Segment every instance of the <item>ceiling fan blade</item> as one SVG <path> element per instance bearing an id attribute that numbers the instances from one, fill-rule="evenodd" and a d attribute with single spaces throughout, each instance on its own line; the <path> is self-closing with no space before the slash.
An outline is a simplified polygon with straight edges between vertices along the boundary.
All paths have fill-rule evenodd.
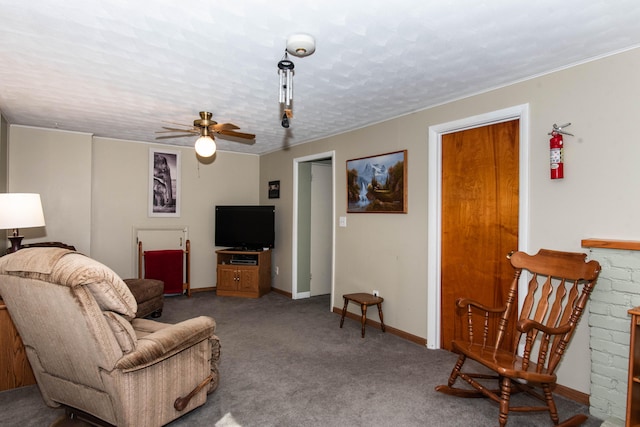
<path id="1" fill-rule="evenodd" d="M 254 145 L 257 141 L 254 139 L 249 139 L 245 136 L 241 137 L 236 136 L 237 132 L 228 131 L 229 133 L 225 132 L 221 133 L 216 133 L 216 138 L 238 143 L 249 145 Z M 247 135 L 246 133 L 241 135 Z"/>
<path id="2" fill-rule="evenodd" d="M 192 126 L 191 124 L 187 124 L 175 122 L 169 121 L 162 121 L 162 123 L 166 123 L 174 125 L 178 125 L 179 126 L 191 128 Z"/>
<path id="3" fill-rule="evenodd" d="M 230 130 L 221 130 L 216 132 L 221 135 L 223 135 L 237 137 L 237 138 L 250 139 L 254 140 L 255 139 L 255 135 L 246 133 L 237 132 Z"/>
<path id="4" fill-rule="evenodd" d="M 165 131 L 157 131 L 154 133 L 159 134 L 163 134 L 174 133 L 179 132 L 175 130 L 167 130 Z M 186 131 L 180 131 L 182 133 L 188 132 Z M 195 134 L 194 132 L 193 134 Z"/>
<path id="5" fill-rule="evenodd" d="M 175 138 L 186 137 L 193 137 L 193 134 L 184 134 L 180 135 L 174 135 L 160 136 L 155 138 L 156 140 L 163 139 Z"/>
<path id="6" fill-rule="evenodd" d="M 188 129 L 183 129 L 167 127 L 164 126 L 161 128 L 166 130 L 164 131 L 158 131 L 160 132 L 164 132 L 168 131 L 173 132 L 185 132 L 200 133 L 199 129 L 198 129 L 191 127 Z"/>
<path id="7" fill-rule="evenodd" d="M 210 129 L 216 132 L 218 132 L 222 130 L 235 130 L 240 129 L 239 127 L 231 123 L 223 123 L 221 124 L 217 124 L 210 127 Z"/>

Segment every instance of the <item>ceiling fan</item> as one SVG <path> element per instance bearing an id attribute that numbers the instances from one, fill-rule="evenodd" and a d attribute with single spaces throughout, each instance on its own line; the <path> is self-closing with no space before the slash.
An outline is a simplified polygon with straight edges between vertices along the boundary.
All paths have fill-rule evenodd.
<path id="1" fill-rule="evenodd" d="M 237 142 L 245 143 L 250 145 L 255 143 L 255 135 L 236 131 L 239 127 L 231 123 L 218 123 L 212 119 L 212 113 L 203 111 L 199 113 L 200 119 L 194 120 L 193 126 L 176 123 L 171 123 L 181 127 L 169 127 L 163 126 L 163 130 L 155 133 L 174 133 L 179 132 L 179 134 L 159 136 L 155 139 L 163 139 L 185 137 L 196 135 L 200 135 L 195 145 L 196 152 L 203 157 L 211 157 L 215 152 L 216 148 L 213 133 L 221 138 L 228 139 Z"/>

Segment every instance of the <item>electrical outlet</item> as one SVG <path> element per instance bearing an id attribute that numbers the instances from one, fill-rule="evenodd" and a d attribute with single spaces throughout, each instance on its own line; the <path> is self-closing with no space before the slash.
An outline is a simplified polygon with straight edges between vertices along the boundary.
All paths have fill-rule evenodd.
<path id="1" fill-rule="evenodd" d="M 275 268 L 275 274 L 278 275 L 279 275 L 279 268 L 277 265 Z"/>
<path id="2" fill-rule="evenodd" d="M 373 290 L 372 295 L 378 297 L 379 295 L 379 291 L 377 290 Z"/>

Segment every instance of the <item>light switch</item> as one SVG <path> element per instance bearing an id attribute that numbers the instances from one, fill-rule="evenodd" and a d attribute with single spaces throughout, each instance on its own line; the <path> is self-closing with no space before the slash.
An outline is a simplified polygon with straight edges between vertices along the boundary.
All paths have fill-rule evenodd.
<path id="1" fill-rule="evenodd" d="M 343 216 L 342 216 L 340 217 L 339 218 L 339 226 L 342 227 L 347 227 L 347 217 Z"/>

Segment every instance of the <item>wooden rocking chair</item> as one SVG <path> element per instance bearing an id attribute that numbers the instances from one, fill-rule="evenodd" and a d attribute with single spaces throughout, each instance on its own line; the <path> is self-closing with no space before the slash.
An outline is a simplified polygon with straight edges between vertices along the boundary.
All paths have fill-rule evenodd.
<path id="1" fill-rule="evenodd" d="M 594 260 L 586 262 L 586 254 L 563 252 L 541 249 L 536 255 L 532 256 L 522 252 L 511 253 L 508 257 L 516 271 L 507 296 L 506 305 L 500 308 L 490 308 L 468 299 L 459 298 L 456 302 L 457 308 L 462 311 L 461 316 L 466 319 L 467 339 L 453 339 L 452 344 L 453 351 L 460 354 L 446 385 L 436 386 L 437 391 L 461 397 L 487 397 L 500 404 L 499 425 L 505 427 L 509 412 L 549 411 L 553 424 L 558 425 L 559 419 L 552 392 L 556 384 L 555 371 L 583 312 L 600 270 L 600 264 Z M 513 310 L 517 310 L 518 281 L 524 269 L 531 274 L 527 293 L 512 342 L 508 342 L 509 321 Z M 545 406 L 510 406 L 511 392 L 524 391 L 543 402 Z M 467 358 L 478 362 L 493 372 L 489 374 L 463 372 L 462 368 Z M 588 417 L 579 413 L 561 424 L 565 426 L 582 424 Z M 474 389 L 453 387 L 459 378 L 471 385 Z M 488 380 L 498 380 L 498 389 L 490 389 L 484 383 Z M 517 348 L 523 344 L 525 349 L 520 353 Z M 497 331 L 491 331 L 492 325 L 497 325 Z"/>

